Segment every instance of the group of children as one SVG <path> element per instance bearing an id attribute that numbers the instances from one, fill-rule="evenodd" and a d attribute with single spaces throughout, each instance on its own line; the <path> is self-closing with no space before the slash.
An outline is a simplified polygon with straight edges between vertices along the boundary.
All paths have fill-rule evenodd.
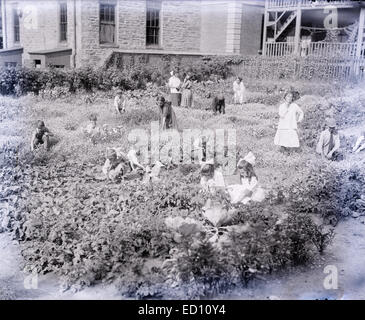
<path id="1" fill-rule="evenodd" d="M 229 196 L 231 204 L 237 204 L 239 203 L 246 204 L 251 201 L 260 202 L 264 200 L 265 196 L 265 192 L 258 182 L 258 178 L 253 167 L 254 167 L 256 158 L 252 152 L 250 152 L 243 158 L 239 159 L 236 170 L 239 177 L 239 182 L 232 184 L 226 182 L 222 172 L 221 166 L 216 166 L 213 160 L 206 161 L 201 164 L 201 179 L 200 183 L 203 190 L 215 194 L 219 190 L 224 190 Z"/>
<path id="2" fill-rule="evenodd" d="M 258 184 L 258 179 L 253 168 L 255 161 L 255 156 L 250 152 L 246 157 L 238 161 L 237 167 L 240 177 L 240 183 L 231 185 L 226 184 L 221 168 L 216 166 L 213 160 L 202 162 L 201 167 L 201 185 L 204 190 L 214 193 L 218 189 L 224 189 L 230 196 L 232 203 L 246 203 L 251 200 L 260 202 L 264 197 L 264 191 Z M 126 155 L 120 148 L 108 148 L 106 154 L 106 159 L 102 171 L 106 178 L 114 181 L 123 179 L 129 173 L 138 173 L 144 177 L 143 182 L 158 181 L 161 168 L 165 166 L 159 160 L 151 167 L 141 165 L 138 159 L 139 153 L 132 148 Z M 300 146 L 298 134 L 298 124 L 304 119 L 304 112 L 295 101 L 299 99 L 299 93 L 291 89 L 285 93 L 283 102 L 279 107 L 279 122 L 274 141 L 276 145 L 280 146 L 282 151 L 289 151 Z M 316 148 L 316 152 L 326 159 L 337 160 L 341 158 L 340 150 L 340 139 L 335 120 L 331 118 L 327 120 L 326 128 L 320 135 Z M 176 117 L 171 102 L 167 101 L 161 96 L 158 100 L 160 115 L 160 130 L 177 129 Z M 50 137 L 54 136 L 40 119 L 32 136 L 31 145 L 32 151 L 42 145 L 48 151 L 50 147 Z M 103 129 L 97 127 L 97 114 L 90 114 L 88 125 L 83 129 L 84 133 L 92 137 L 102 134 Z M 212 107 L 214 114 L 221 113 L 225 114 L 225 98 L 222 91 L 212 99 Z M 114 101 L 114 108 L 117 115 L 126 112 L 126 100 L 122 96 L 122 91 L 118 89 Z M 245 89 L 241 79 L 237 78 L 234 84 L 235 103 L 243 103 Z M 357 153 L 365 149 L 365 129 L 353 147 L 353 152 Z"/>

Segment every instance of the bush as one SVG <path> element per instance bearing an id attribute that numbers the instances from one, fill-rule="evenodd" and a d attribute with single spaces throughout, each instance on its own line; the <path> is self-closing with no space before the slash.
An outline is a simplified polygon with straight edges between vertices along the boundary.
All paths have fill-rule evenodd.
<path id="1" fill-rule="evenodd" d="M 305 181 L 297 181 L 288 193 L 288 198 L 293 208 L 299 212 L 320 214 L 324 218 L 326 222 L 335 226 L 339 221 L 357 211 L 361 211 L 363 207 L 359 206 L 358 201 L 364 193 L 365 187 L 365 178 L 360 168 L 353 168 L 349 170 L 336 170 L 331 167 L 322 167 L 318 170 L 313 170 Z"/>

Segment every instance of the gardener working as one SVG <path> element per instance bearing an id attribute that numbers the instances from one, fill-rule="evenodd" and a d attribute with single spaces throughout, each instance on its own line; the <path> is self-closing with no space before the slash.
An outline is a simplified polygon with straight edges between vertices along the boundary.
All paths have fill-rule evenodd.
<path id="1" fill-rule="evenodd" d="M 253 167 L 256 159 L 253 153 L 249 152 L 245 158 L 239 160 L 237 166 L 240 175 L 240 179 L 241 183 L 237 185 L 232 185 L 227 187 L 227 190 L 230 196 L 232 205 L 233 204 L 241 203 L 246 204 L 250 201 L 260 202 L 264 200 L 265 196 L 264 189 L 258 185 L 258 179 Z"/>
<path id="2" fill-rule="evenodd" d="M 225 98 L 223 92 L 220 92 L 218 95 L 213 98 L 212 103 L 212 107 L 214 115 L 216 115 L 218 111 L 221 114 L 225 114 Z"/>
<path id="3" fill-rule="evenodd" d="M 334 119 L 331 119 L 327 120 L 327 128 L 321 133 L 317 146 L 316 150 L 319 155 L 320 153 L 322 157 L 325 158 L 332 160 L 339 160 L 339 155 L 338 151 L 340 147 L 340 140 L 338 132 L 336 129 L 336 123 Z"/>
<path id="4" fill-rule="evenodd" d="M 144 172 L 145 168 L 139 163 L 138 156 L 140 155 L 140 151 L 139 150 L 137 151 L 133 149 L 132 149 L 128 152 L 127 157 L 129 161 L 130 166 L 132 170 L 132 171 L 136 171 L 139 168 L 143 170 Z"/>
<path id="5" fill-rule="evenodd" d="M 126 111 L 125 107 L 126 105 L 126 99 L 123 99 L 122 96 L 122 90 L 119 89 L 116 94 L 114 101 L 114 107 L 117 114 L 120 114 Z"/>
<path id="6" fill-rule="evenodd" d="M 129 171 L 129 160 L 124 155 L 119 152 L 114 148 L 110 148 L 112 149 L 107 149 L 106 158 L 106 160 L 102 169 L 102 171 L 108 179 L 115 180 L 122 177 L 125 173 Z"/>
<path id="7" fill-rule="evenodd" d="M 34 133 L 33 134 L 31 142 L 31 149 L 32 151 L 40 145 L 44 145 L 44 148 L 48 151 L 50 147 L 49 137 L 53 135 L 45 125 L 43 121 L 39 120 L 38 120 L 36 129 Z"/>
<path id="8" fill-rule="evenodd" d="M 173 129 L 178 130 L 178 127 L 175 113 L 172 106 L 171 102 L 166 101 L 164 97 L 160 96 L 158 100 L 160 117 L 160 129 L 163 130 Z"/>

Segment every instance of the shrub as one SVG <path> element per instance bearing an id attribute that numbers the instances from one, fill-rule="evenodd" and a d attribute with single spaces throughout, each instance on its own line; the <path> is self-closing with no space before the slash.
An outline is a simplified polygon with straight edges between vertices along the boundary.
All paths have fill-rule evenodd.
<path id="1" fill-rule="evenodd" d="M 292 186 L 288 195 L 289 201 L 293 208 L 299 212 L 320 214 L 324 218 L 326 222 L 335 225 L 342 219 L 352 214 L 353 211 L 363 210 L 359 207 L 358 200 L 362 197 L 365 184 L 365 178 L 361 170 L 355 167 L 349 170 L 338 170 L 328 167 L 322 167 L 318 170 L 314 170 L 307 178 L 304 182 L 299 180 Z"/>

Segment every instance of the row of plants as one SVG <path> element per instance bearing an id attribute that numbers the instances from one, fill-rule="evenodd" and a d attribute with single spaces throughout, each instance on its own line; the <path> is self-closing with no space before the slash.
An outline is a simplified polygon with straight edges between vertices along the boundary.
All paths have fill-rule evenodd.
<path id="1" fill-rule="evenodd" d="M 25 68 L 0 68 L 0 95 L 20 95 L 32 92 L 36 94 L 47 94 L 55 88 L 65 95 L 81 90 L 91 91 L 95 90 L 108 91 L 114 88 L 120 88 L 125 90 L 144 89 L 148 83 L 153 83 L 158 86 L 164 86 L 169 76 L 170 71 L 173 70 L 182 78 L 189 72 L 193 80 L 199 82 L 216 82 L 234 75 L 238 75 L 250 79 L 272 79 L 291 80 L 293 72 L 297 69 L 297 62 L 296 58 L 269 59 L 261 56 L 254 57 L 232 56 L 207 56 L 184 61 L 182 57 L 167 55 L 156 61 L 150 63 L 147 55 L 139 55 L 127 59 L 118 57 L 118 53 L 114 53 L 106 62 L 104 67 L 96 68 L 88 66 L 67 70 L 50 68 L 45 70 L 40 70 Z"/>
<path id="2" fill-rule="evenodd" d="M 144 185 L 135 180 L 117 184 L 97 178 L 95 166 L 90 164 L 40 158 L 38 155 L 19 157 L 18 152 L 9 145 L 2 149 L 3 158 L 0 174 L 2 203 L 0 216 L 2 231 L 10 231 L 15 239 L 20 241 L 28 272 L 55 273 L 61 277 L 63 287 L 77 289 L 100 282 L 117 282 L 123 294 L 139 298 L 155 297 L 161 295 L 179 298 L 197 298 L 220 293 L 236 285 L 244 284 L 254 277 L 260 277 L 285 267 L 308 262 L 326 247 L 332 234 L 313 223 L 307 213 L 299 212 L 279 203 L 277 194 L 271 194 L 264 203 L 245 206 L 231 206 L 225 194 L 218 193 L 207 205 L 208 195 L 198 190 L 199 173 L 197 167 L 170 170 L 160 184 Z"/>

